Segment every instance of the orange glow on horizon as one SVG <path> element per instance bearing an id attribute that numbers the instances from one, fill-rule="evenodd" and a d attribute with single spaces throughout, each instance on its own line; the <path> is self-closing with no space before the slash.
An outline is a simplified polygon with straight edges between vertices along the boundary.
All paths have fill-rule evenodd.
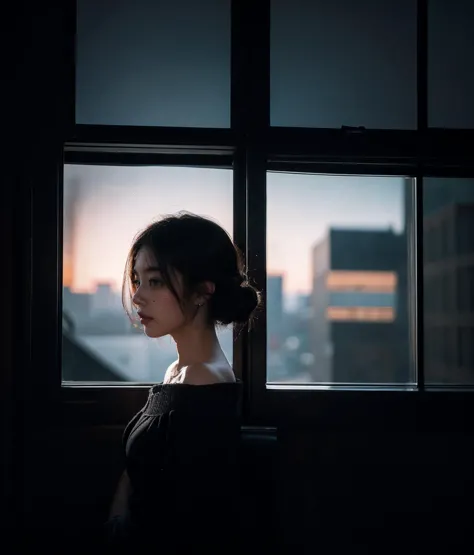
<path id="1" fill-rule="evenodd" d="M 71 261 L 70 257 L 64 256 L 63 265 L 63 286 L 66 287 L 72 288 L 73 284 L 74 276 L 74 272 L 72 260 Z"/>
<path id="2" fill-rule="evenodd" d="M 135 237 L 150 223 L 166 215 L 184 210 L 208 217 L 220 224 L 232 237 L 234 226 L 233 195 L 233 174 L 231 169 L 161 166 L 103 166 L 66 164 L 64 170 L 64 248 L 63 283 L 74 291 L 93 293 L 96 281 L 114 281 L 114 291 L 120 292 L 126 257 Z M 313 271 L 312 252 L 314 244 L 327 236 L 328 230 L 335 225 L 354 230 L 365 228 L 403 230 L 403 179 L 396 177 L 372 177 L 301 175 L 268 172 L 267 232 L 266 259 L 268 276 L 282 275 L 284 295 L 311 294 L 313 287 Z M 254 283 L 258 288 L 265 289 L 265 283 Z"/>

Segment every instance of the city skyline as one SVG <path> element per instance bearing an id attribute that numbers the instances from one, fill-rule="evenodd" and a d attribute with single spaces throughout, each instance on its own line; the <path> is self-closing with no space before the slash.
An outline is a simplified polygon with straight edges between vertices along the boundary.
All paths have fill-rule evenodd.
<path id="1" fill-rule="evenodd" d="M 92 292 L 96 283 L 110 283 L 115 291 L 120 291 L 126 256 L 134 236 L 149 223 L 162 215 L 186 210 L 210 217 L 219 223 L 232 235 L 233 217 L 232 209 L 233 177 L 231 170 L 206 168 L 77 166 L 67 165 L 65 169 L 64 212 L 64 283 L 76 292 Z M 311 287 L 311 250 L 315 244 L 323 239 L 330 228 L 357 229 L 392 229 L 399 234 L 403 229 L 403 178 L 364 176 L 339 176 L 269 173 L 267 183 L 267 270 L 269 275 L 283 275 L 285 295 L 309 294 Z"/>

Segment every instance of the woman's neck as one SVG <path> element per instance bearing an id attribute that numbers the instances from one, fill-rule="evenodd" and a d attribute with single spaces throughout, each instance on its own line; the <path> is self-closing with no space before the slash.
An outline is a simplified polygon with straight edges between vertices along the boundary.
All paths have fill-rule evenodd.
<path id="1" fill-rule="evenodd" d="M 210 327 L 199 327 L 191 325 L 182 330 L 179 334 L 172 335 L 175 340 L 178 354 L 177 366 L 177 370 L 187 366 L 198 364 L 213 362 L 219 359 L 223 355 L 214 326 Z"/>

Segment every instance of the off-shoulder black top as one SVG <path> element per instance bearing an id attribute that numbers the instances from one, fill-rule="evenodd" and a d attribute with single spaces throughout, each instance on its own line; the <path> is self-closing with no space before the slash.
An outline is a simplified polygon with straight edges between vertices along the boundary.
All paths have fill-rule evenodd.
<path id="1" fill-rule="evenodd" d="M 236 520 L 239 509 L 238 451 L 240 439 L 240 403 L 242 384 L 238 381 L 234 383 L 220 383 L 205 385 L 175 384 L 159 384 L 152 387 L 145 405 L 126 426 L 123 436 L 123 445 L 126 467 L 133 491 L 129 500 L 127 515 L 116 517 L 107 523 L 108 544 L 116 551 L 132 551 L 136 553 L 141 549 L 156 548 L 161 553 L 208 552 L 222 552 L 239 542 L 239 527 Z"/>

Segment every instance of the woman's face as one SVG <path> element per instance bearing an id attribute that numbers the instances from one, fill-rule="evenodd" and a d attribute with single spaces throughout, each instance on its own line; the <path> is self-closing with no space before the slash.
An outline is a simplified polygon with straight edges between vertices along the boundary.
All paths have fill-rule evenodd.
<path id="1" fill-rule="evenodd" d="M 173 293 L 166 285 L 156 267 L 156 261 L 147 248 L 141 248 L 136 257 L 132 287 L 132 300 L 137 310 L 146 335 L 153 338 L 161 337 L 171 334 L 186 323 L 186 317 Z M 178 275 L 174 280 L 172 276 L 174 286 L 179 296 L 182 296 L 182 281 Z"/>

